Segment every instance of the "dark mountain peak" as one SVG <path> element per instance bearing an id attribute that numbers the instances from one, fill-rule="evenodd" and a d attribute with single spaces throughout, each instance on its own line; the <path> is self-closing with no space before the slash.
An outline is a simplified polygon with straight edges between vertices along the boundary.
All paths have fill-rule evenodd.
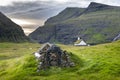
<path id="1" fill-rule="evenodd" d="M 5 16 L 1 11 L 0 14 L 0 18 L 4 18 Z"/>
<path id="2" fill-rule="evenodd" d="M 1 12 L 0 12 L 1 15 L 3 13 Z"/>
<path id="3" fill-rule="evenodd" d="M 0 21 L 6 23 L 8 23 L 12 21 L 1 12 L 0 13 Z"/>
<path id="4" fill-rule="evenodd" d="M 105 10 L 111 9 L 116 7 L 104 4 L 93 2 L 91 2 L 87 9 L 83 12 L 85 13 L 98 11 Z"/>
<path id="5" fill-rule="evenodd" d="M 0 42 L 6 42 L 4 41 L 11 42 L 21 42 L 29 40 L 28 39 L 25 35 L 21 27 L 13 22 L 14 21 L 10 21 L 12 20 L 10 19 L 1 12 L 0 13 Z"/>
<path id="6" fill-rule="evenodd" d="M 88 7 L 88 8 L 92 8 L 103 7 L 108 7 L 109 5 L 99 3 L 93 2 L 91 2 L 89 6 Z"/>
<path id="7" fill-rule="evenodd" d="M 6 18 L 6 17 L 1 11 L 0 13 L 0 17 L 2 17 Z"/>

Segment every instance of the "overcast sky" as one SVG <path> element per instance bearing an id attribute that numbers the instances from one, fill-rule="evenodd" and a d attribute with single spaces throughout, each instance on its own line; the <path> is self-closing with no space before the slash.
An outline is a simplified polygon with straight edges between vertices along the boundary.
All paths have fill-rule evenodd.
<path id="1" fill-rule="evenodd" d="M 67 7 L 87 7 L 90 3 L 91 2 L 96 2 L 110 5 L 119 6 L 120 6 L 120 0 L 0 0 L 0 12 L 4 13 L 6 15 L 10 18 L 16 23 L 20 25 L 24 30 L 26 34 L 28 34 L 35 30 L 38 27 L 44 25 L 44 23 L 48 18 L 56 15 L 60 12 Z"/>
<path id="2" fill-rule="evenodd" d="M 120 6 L 120 0 L 0 0 L 0 5 L 9 5 L 13 3 L 11 2 L 24 2 L 33 1 L 31 2 L 35 1 L 44 2 L 50 2 L 56 4 L 71 4 L 75 6 L 76 5 L 77 6 L 83 6 L 84 7 L 85 6 L 86 7 L 89 3 L 93 1 L 96 2 L 108 4 L 113 5 Z M 47 3 L 49 4 L 51 3 Z M 80 5 L 80 4 L 81 4 L 82 5 Z"/>

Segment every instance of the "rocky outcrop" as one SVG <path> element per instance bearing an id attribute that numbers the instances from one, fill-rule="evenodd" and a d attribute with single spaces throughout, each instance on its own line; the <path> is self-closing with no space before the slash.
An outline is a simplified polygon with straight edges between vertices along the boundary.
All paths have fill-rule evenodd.
<path id="1" fill-rule="evenodd" d="M 37 58 L 38 62 L 38 71 L 40 71 L 40 70 L 48 68 L 52 66 L 57 67 L 55 66 L 62 67 L 71 67 L 76 65 L 70 60 L 70 56 L 69 56 L 67 51 L 64 51 L 60 49 L 61 48 L 57 46 L 49 43 L 47 43 L 43 45 L 38 51 L 34 53 L 36 58 Z"/>
<path id="2" fill-rule="evenodd" d="M 25 35 L 21 27 L 13 22 L 7 17 L 2 13 L 0 11 L 0 42 L 7 42 L 5 41 L 10 42 L 19 42 L 28 41 L 28 39 Z"/>

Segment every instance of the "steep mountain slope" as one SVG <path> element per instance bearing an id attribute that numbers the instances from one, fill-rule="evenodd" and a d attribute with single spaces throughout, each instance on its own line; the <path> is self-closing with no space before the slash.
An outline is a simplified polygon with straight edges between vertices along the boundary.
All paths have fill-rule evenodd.
<path id="1" fill-rule="evenodd" d="M 27 41 L 27 38 L 24 33 L 21 27 L 13 22 L 3 14 L 0 12 L 0 42 L 8 41 L 9 43 L 9 41 L 12 42 L 18 42 Z"/>
<path id="2" fill-rule="evenodd" d="M 42 27 L 40 27 L 35 31 L 29 35 L 29 37 L 36 41 L 40 42 L 41 43 L 48 42 L 46 41 L 53 42 L 59 42 L 65 44 L 71 44 L 76 40 L 78 36 L 82 37 L 87 43 L 92 44 L 97 44 L 107 42 L 111 42 L 114 38 L 115 37 L 119 34 L 120 30 L 120 7 L 112 6 L 107 5 L 93 2 L 88 6 L 89 7 L 85 9 L 77 8 L 67 8 L 59 14 L 58 15 L 47 20 L 45 25 Z"/>
<path id="3" fill-rule="evenodd" d="M 79 8 L 75 7 L 75 8 L 70 7 L 68 8 L 67 8 L 61 12 L 56 16 L 50 18 L 44 23 L 47 24 L 53 23 L 51 24 L 55 23 L 59 22 L 58 23 L 62 21 L 68 20 L 69 19 L 78 17 L 81 13 L 82 15 L 81 11 L 82 12 L 86 9 L 84 8 Z"/>

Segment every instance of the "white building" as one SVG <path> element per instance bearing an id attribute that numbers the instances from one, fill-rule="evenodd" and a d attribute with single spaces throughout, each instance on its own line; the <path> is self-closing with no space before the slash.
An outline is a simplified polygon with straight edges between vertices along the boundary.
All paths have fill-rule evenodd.
<path id="1" fill-rule="evenodd" d="M 78 37 L 78 40 L 73 44 L 76 46 L 88 46 L 88 44 L 83 40 L 79 38 L 81 37 Z"/>

